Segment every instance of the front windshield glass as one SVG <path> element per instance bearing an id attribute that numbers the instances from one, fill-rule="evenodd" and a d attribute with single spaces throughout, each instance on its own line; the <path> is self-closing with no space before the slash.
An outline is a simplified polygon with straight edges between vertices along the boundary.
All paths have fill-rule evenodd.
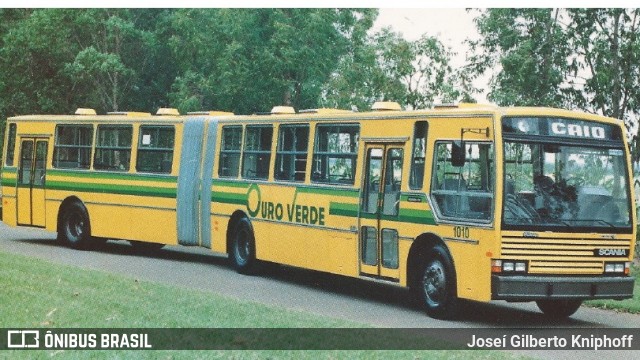
<path id="1" fill-rule="evenodd" d="M 505 142 L 504 149 L 505 165 L 503 220 L 505 228 L 519 229 L 554 228 L 562 227 L 567 228 L 606 228 L 600 230 L 605 232 L 617 229 L 631 229 L 631 216 L 625 156 L 622 149 L 610 149 L 594 147 L 562 145 L 521 141 Z"/>

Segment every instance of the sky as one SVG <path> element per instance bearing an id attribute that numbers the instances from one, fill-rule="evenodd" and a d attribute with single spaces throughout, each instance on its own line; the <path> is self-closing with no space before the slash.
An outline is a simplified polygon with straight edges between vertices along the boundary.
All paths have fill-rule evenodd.
<path id="1" fill-rule="evenodd" d="M 468 39 L 477 39 L 479 35 L 472 20 L 478 15 L 477 11 L 467 11 L 463 8 L 416 8 L 412 9 L 406 8 L 382 8 L 371 31 L 374 32 L 388 26 L 392 27 L 394 31 L 401 33 L 406 40 L 413 41 L 418 39 L 424 34 L 437 37 L 444 45 L 450 47 L 456 54 L 450 62 L 453 68 L 465 65 L 465 57 L 469 47 L 464 42 Z M 486 96 L 489 73 L 473 82 L 475 86 L 485 91 L 474 96 L 479 103 L 489 103 Z"/>

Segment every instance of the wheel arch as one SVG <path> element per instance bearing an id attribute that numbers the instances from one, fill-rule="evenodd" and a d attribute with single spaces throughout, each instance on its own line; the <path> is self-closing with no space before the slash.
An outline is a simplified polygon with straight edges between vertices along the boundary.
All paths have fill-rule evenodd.
<path id="1" fill-rule="evenodd" d="M 433 233 L 423 233 L 414 240 L 410 248 L 408 258 L 407 266 L 406 270 L 407 286 L 411 287 L 415 287 L 419 280 L 418 269 L 422 261 L 426 258 L 426 254 L 433 248 L 439 244 L 444 249 L 449 261 L 453 267 L 453 276 L 457 283 L 456 265 L 449 249 L 445 242 L 437 235 Z M 457 295 L 457 285 L 454 288 Z"/>
<path id="2" fill-rule="evenodd" d="M 248 218 L 247 214 L 241 210 L 237 210 L 232 214 L 228 224 L 226 234 L 226 254 L 230 254 L 233 238 L 233 233 L 238 222 L 243 218 Z"/>
<path id="3" fill-rule="evenodd" d="M 89 230 L 91 230 L 91 217 L 87 208 L 82 200 L 76 196 L 69 196 L 63 200 L 58 210 L 56 231 L 59 233 L 61 229 L 62 221 L 62 216 L 66 208 L 72 204 L 77 203 L 81 205 L 84 209 L 87 215 L 89 221 L 88 226 Z"/>

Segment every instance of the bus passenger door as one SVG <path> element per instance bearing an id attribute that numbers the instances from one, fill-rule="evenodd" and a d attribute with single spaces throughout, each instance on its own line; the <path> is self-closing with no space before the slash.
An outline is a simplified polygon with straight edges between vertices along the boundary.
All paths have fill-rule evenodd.
<path id="1" fill-rule="evenodd" d="M 399 278 L 399 250 L 398 217 L 400 194 L 400 185 L 402 177 L 403 144 L 366 144 L 365 150 L 366 158 L 360 205 L 360 225 L 359 229 L 360 237 L 360 274 L 379 277 L 394 280 Z"/>
<path id="2" fill-rule="evenodd" d="M 26 138 L 21 138 L 20 159 L 18 174 L 17 205 L 18 225 L 27 225 L 41 227 L 45 227 L 45 192 L 46 164 L 48 144 L 48 140 L 44 139 Z"/>

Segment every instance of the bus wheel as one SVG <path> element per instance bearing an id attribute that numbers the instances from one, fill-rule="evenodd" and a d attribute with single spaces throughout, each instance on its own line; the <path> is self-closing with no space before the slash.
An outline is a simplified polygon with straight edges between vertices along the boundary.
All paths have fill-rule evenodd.
<path id="1" fill-rule="evenodd" d="M 434 318 L 441 319 L 446 319 L 453 318 L 456 313 L 457 294 L 456 293 L 456 283 L 453 265 L 450 260 L 446 250 L 441 245 L 435 245 L 427 254 L 420 267 L 418 292 L 419 298 L 428 315 Z"/>
<path id="2" fill-rule="evenodd" d="M 161 249 L 165 246 L 165 244 L 159 243 L 136 241 L 131 240 L 130 242 L 129 240 L 130 245 L 137 251 L 144 252 L 153 252 L 157 251 Z"/>
<path id="3" fill-rule="evenodd" d="M 549 317 L 560 318 L 564 318 L 568 317 L 572 315 L 578 310 L 582 303 L 582 300 L 537 300 L 536 303 L 538 307 L 545 315 Z"/>
<path id="4" fill-rule="evenodd" d="M 250 274 L 255 272 L 256 262 L 255 239 L 252 226 L 248 218 L 242 218 L 236 225 L 229 258 L 233 267 L 238 273 L 245 274 Z"/>
<path id="5" fill-rule="evenodd" d="M 62 213 L 58 236 L 63 244 L 75 249 L 86 249 L 89 247 L 91 240 L 89 218 L 85 207 L 81 203 L 75 202 L 65 207 Z"/>

